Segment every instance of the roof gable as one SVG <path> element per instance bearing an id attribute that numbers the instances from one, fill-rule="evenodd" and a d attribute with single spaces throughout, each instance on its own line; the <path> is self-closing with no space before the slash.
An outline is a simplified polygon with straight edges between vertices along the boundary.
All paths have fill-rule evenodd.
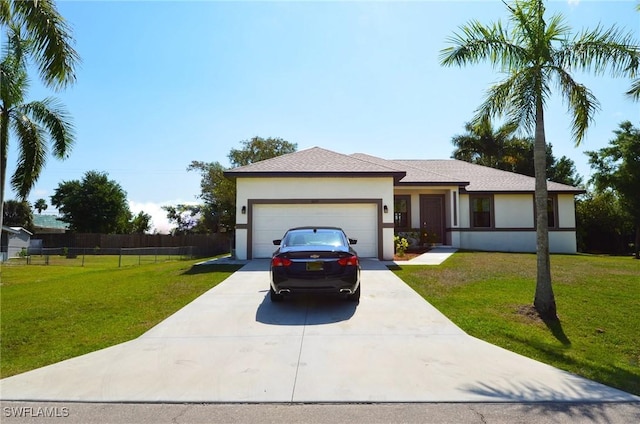
<path id="1" fill-rule="evenodd" d="M 535 192 L 535 178 L 528 176 L 453 159 L 435 160 L 388 160 L 361 153 L 346 155 L 318 147 L 313 147 L 229 170 L 225 172 L 225 176 L 232 177 L 298 177 L 313 176 L 347 177 L 362 176 L 370 177 L 383 176 L 393 176 L 397 186 L 458 186 L 469 192 Z M 552 192 L 583 193 L 582 189 L 554 182 L 548 182 L 548 190 Z"/>
<path id="2" fill-rule="evenodd" d="M 308 174 L 339 176 L 355 176 L 359 175 L 373 176 L 377 175 L 384 176 L 394 176 L 400 179 L 405 173 L 394 168 L 353 157 L 317 147 L 311 148 L 283 155 L 226 171 L 225 175 L 233 177 L 254 176 L 298 176 Z"/>

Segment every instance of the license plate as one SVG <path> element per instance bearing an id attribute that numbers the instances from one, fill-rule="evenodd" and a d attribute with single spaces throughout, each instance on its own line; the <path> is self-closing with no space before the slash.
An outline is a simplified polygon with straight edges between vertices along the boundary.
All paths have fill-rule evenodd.
<path id="1" fill-rule="evenodd" d="M 322 271 L 323 269 L 323 262 L 307 262 L 306 265 L 306 270 L 309 271 Z"/>

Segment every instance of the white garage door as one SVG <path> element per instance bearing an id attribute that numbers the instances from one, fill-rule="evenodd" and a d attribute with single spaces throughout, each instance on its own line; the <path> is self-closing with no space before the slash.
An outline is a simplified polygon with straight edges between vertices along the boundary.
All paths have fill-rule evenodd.
<path id="1" fill-rule="evenodd" d="M 377 205 L 373 204 L 258 204 L 253 207 L 252 252 L 253 258 L 269 258 L 277 247 L 273 245 L 272 240 L 281 239 L 287 229 L 302 226 L 333 226 L 342 228 L 349 238 L 357 239 L 357 243 L 354 247 L 360 257 L 377 257 L 377 237 L 378 233 L 377 222 Z"/>

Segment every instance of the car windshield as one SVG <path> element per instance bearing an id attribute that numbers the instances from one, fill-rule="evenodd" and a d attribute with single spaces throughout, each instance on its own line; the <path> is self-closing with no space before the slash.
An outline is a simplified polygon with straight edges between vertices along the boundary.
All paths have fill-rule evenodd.
<path id="1" fill-rule="evenodd" d="M 308 230 L 298 230 L 289 232 L 286 237 L 283 244 L 286 246 L 310 246 L 314 245 L 335 246 L 340 246 L 345 244 L 342 232 L 338 230 L 328 229 L 312 229 Z"/>

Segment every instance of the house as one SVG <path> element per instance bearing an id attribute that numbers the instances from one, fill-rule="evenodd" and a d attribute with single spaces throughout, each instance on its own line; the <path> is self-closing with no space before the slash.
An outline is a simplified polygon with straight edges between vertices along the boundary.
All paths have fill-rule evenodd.
<path id="1" fill-rule="evenodd" d="M 1 245 L 1 259 L 4 261 L 10 258 L 19 257 L 22 251 L 26 251 L 29 247 L 32 233 L 21 227 L 14 227 L 2 226 L 0 247 Z"/>
<path id="2" fill-rule="evenodd" d="M 535 179 L 531 177 L 455 160 L 388 160 L 364 154 L 347 155 L 315 147 L 225 171 L 225 176 L 236 179 L 236 256 L 240 259 L 269 258 L 274 249 L 272 240 L 281 238 L 287 228 L 308 225 L 329 225 L 342 227 L 349 237 L 358 240 L 356 248 L 360 256 L 388 260 L 394 257 L 394 234 L 418 229 L 428 234 L 429 241 L 462 249 L 496 251 L 532 252 L 536 250 L 534 193 Z M 549 201 L 548 205 L 550 249 L 551 253 L 576 253 L 575 195 L 583 193 L 581 189 L 548 181 Z"/>
<path id="3" fill-rule="evenodd" d="M 34 233 L 39 234 L 65 233 L 68 230 L 69 226 L 68 224 L 60 220 L 58 216 L 54 215 L 40 214 L 33 214 Z"/>

